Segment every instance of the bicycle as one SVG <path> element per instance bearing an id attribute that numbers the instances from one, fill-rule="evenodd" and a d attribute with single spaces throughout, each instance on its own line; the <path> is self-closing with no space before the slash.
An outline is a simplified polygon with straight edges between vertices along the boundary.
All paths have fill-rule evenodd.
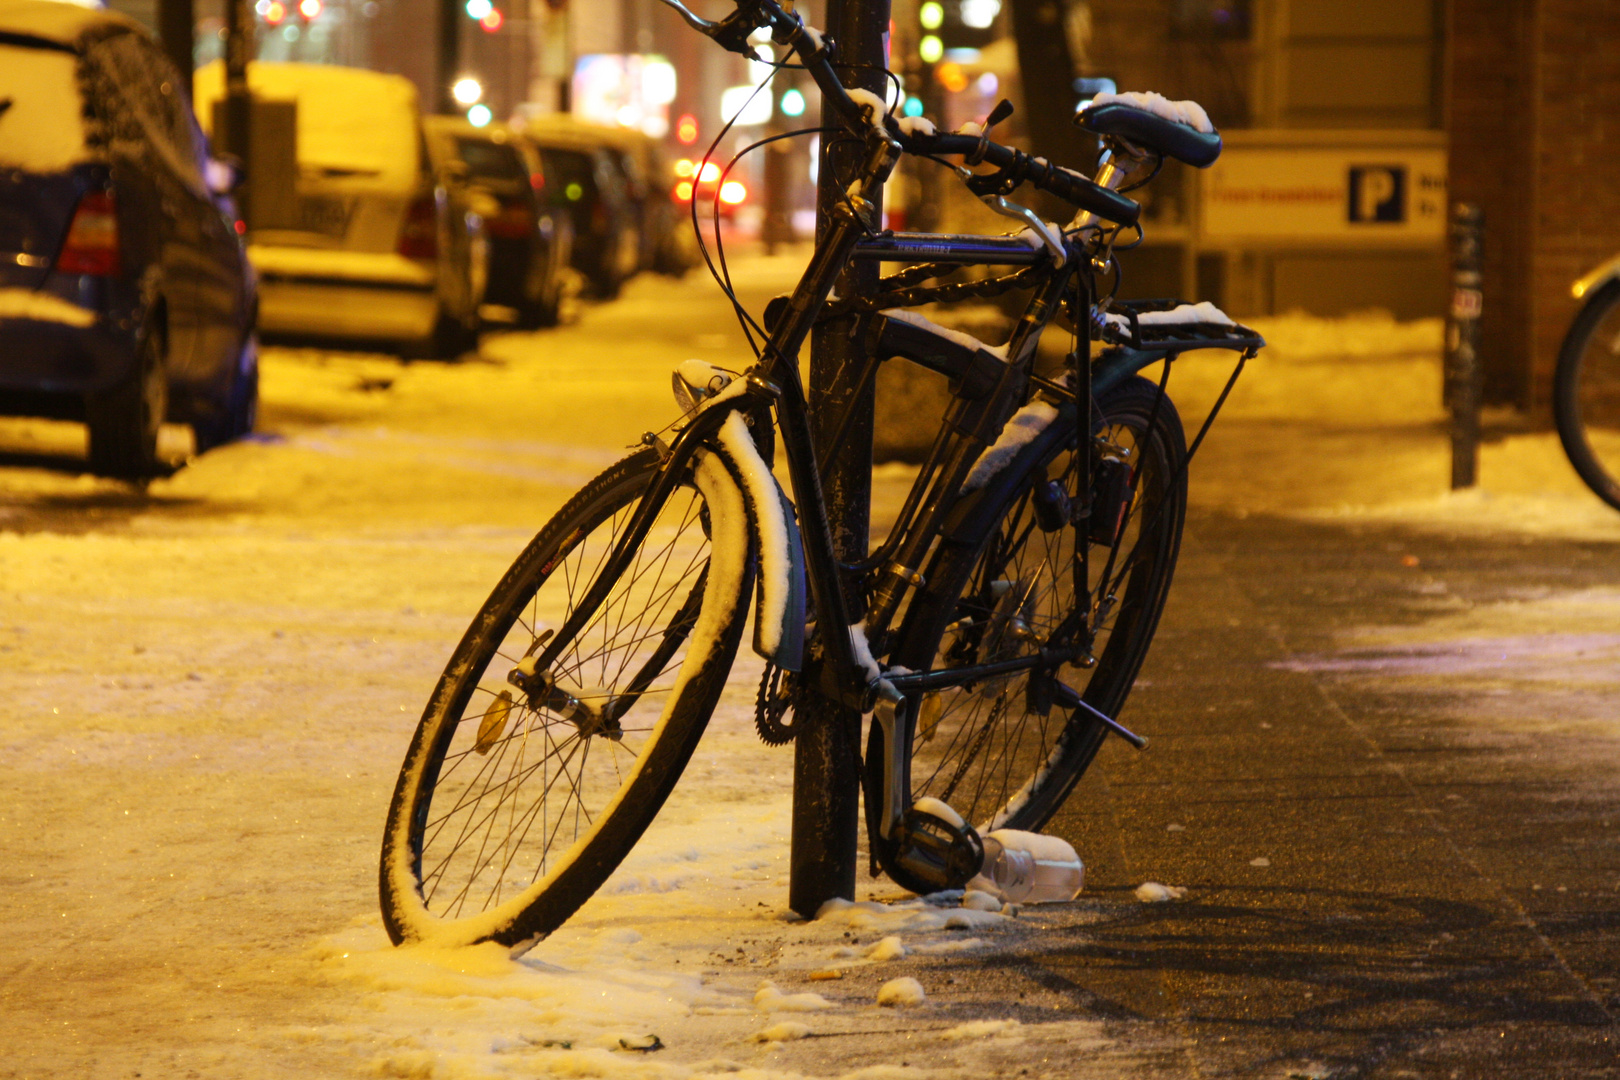
<path id="1" fill-rule="evenodd" d="M 754 650 L 768 660 L 755 718 L 767 743 L 793 737 L 787 713 L 818 694 L 871 715 L 862 779 L 872 855 L 894 882 L 919 893 L 961 887 L 983 864 L 983 830 L 1040 827 L 1059 808 L 1109 733 L 1146 745 L 1116 719 L 1152 639 L 1171 580 L 1185 515 L 1186 467 L 1227 395 L 1221 395 L 1190 447 L 1165 387 L 1173 358 L 1192 348 L 1224 347 L 1238 354 L 1226 392 L 1264 341 L 1209 307 L 1098 297 L 1098 279 L 1117 278 L 1113 243 L 1139 216 L 1126 184 L 1172 157 L 1203 167 L 1220 153 L 1220 135 L 1118 100 L 1094 105 L 1079 118 L 1105 145 L 1095 181 L 988 138 L 1012 107 L 1003 101 L 978 132 L 949 134 L 889 115 L 877 95 L 841 84 L 825 37 L 775 0 L 740 0 L 729 18 L 712 23 L 667 0 L 691 27 L 748 56 L 748 35 L 763 26 L 801 62 L 862 152 L 861 164 L 794 292 L 766 307 L 759 363 L 738 375 L 689 360 L 673 386 L 684 416 L 670 441 L 657 434 L 585 487 L 546 524 L 499 583 L 452 656 L 415 731 L 389 811 L 379 875 L 383 917 L 392 941 L 499 942 L 521 952 L 563 923 L 607 879 L 657 813 L 690 757 L 727 678 L 751 606 L 755 611 Z M 838 560 L 819 484 L 831 456 L 818 460 L 796 356 L 819 318 L 854 316 L 870 347 L 865 382 L 885 358 L 900 357 L 950 377 L 953 401 L 890 534 L 862 561 Z M 952 168 L 987 205 L 1027 225 L 1005 237 L 883 232 L 871 196 L 904 152 Z M 993 348 L 903 308 L 1016 289 L 1032 292 L 1006 346 Z M 836 277 L 853 258 L 907 264 L 870 297 L 831 297 Z M 1061 231 L 1005 198 L 1025 181 L 1080 208 Z M 1077 342 L 1057 378 L 1033 370 L 1040 333 L 1061 313 Z M 980 281 L 936 283 L 970 264 L 1016 268 Z M 769 468 L 779 440 L 797 504 L 787 498 Z M 1137 373 L 1164 360 L 1157 384 Z M 848 415 L 827 427 L 839 445 Z"/>
<path id="2" fill-rule="evenodd" d="M 1553 402 L 1555 423 L 1563 448 L 1580 477 L 1601 500 L 1620 510 L 1620 255 L 1583 276 L 1572 288 L 1573 296 L 1585 300 L 1562 343 L 1555 370 Z"/>

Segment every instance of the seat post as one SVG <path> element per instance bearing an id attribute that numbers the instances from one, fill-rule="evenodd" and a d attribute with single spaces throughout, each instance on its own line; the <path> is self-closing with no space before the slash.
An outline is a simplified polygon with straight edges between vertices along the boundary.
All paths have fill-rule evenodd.
<path id="1" fill-rule="evenodd" d="M 1109 143 L 1103 150 L 1098 159 L 1098 168 L 1094 178 L 1096 184 L 1109 190 L 1115 190 L 1137 163 L 1139 159 L 1131 158 L 1125 168 L 1121 168 L 1116 164 L 1117 148 Z M 1101 220 L 1098 215 L 1090 211 L 1080 210 L 1064 230 L 1066 233 L 1094 226 Z"/>

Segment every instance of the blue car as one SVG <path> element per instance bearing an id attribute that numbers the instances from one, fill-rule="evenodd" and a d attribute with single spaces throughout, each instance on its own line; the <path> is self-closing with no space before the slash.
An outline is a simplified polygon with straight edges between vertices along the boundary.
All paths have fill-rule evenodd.
<path id="1" fill-rule="evenodd" d="M 166 419 L 191 424 L 201 451 L 251 431 L 257 408 L 258 376 L 253 276 L 221 183 L 180 82 L 155 41 L 138 23 L 117 14 L 48 0 L 0 0 L 0 414 L 83 420 L 88 426 L 91 471 L 139 481 L 165 468 L 157 455 L 158 429 Z"/>

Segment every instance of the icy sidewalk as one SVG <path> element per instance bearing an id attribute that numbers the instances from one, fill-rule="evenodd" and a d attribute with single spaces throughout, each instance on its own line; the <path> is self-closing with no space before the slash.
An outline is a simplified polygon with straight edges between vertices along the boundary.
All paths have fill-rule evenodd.
<path id="1" fill-rule="evenodd" d="M 860 907 L 808 926 L 784 921 L 790 751 L 759 746 L 748 715 L 758 668 L 745 665 L 668 811 L 614 883 L 557 936 L 516 964 L 486 949 L 447 959 L 385 949 L 375 913 L 378 834 L 403 748 L 433 681 L 471 614 L 531 533 L 571 492 L 647 430 L 672 419 L 668 370 L 691 355 L 735 362 L 741 350 L 724 304 L 699 279 L 633 282 L 626 298 L 559 332 L 490 339 L 480 360 L 413 366 L 362 354 L 266 350 L 262 436 L 209 454 L 142 494 L 77 473 L 82 429 L 30 420 L 0 423 L 11 466 L 0 472 L 0 856 L 3 868 L 0 1027 L 10 1070 L 29 1077 L 242 1077 L 637 1075 L 847 1076 L 1017 1075 L 1027 1062 L 1092 1047 L 1083 1071 L 1118 1076 L 1140 1045 L 1049 1002 L 1002 1001 L 993 976 L 1000 950 L 1041 932 L 1044 918 L 913 907 L 878 914 Z M 780 282 L 750 273 L 762 301 Z M 1061 915 L 1071 923 L 1095 916 L 1083 903 Z M 830 1007 L 794 1012 L 814 992 Z"/>
<path id="2" fill-rule="evenodd" d="M 1376 522 L 1438 532 L 1620 540 L 1620 515 L 1601 503 L 1581 483 L 1564 456 L 1548 415 L 1535 424 L 1503 412 L 1487 416 L 1487 430 L 1508 425 L 1531 430 L 1489 438 L 1482 445 L 1477 488 L 1451 493 L 1447 415 L 1442 408 L 1441 319 L 1401 323 L 1370 312 L 1334 320 L 1295 315 L 1249 319 L 1269 344 L 1245 369 L 1192 470 L 1189 497 L 1194 504 L 1243 514 L 1268 513 L 1345 523 Z M 1168 388 L 1186 423 L 1195 431 L 1232 369 L 1228 353 L 1189 353 L 1175 363 Z"/>
<path id="3" fill-rule="evenodd" d="M 1005 969 L 1059 930 L 1074 936 L 1130 894 L 1004 917 L 934 908 L 852 909 L 811 925 L 784 919 L 791 750 L 767 750 L 752 736 L 749 713 L 758 668 L 744 664 L 668 811 L 608 888 L 552 939 L 517 963 L 487 949 L 449 957 L 387 950 L 374 912 L 378 833 L 399 760 L 428 690 L 471 613 L 545 515 L 638 436 L 674 417 L 667 372 L 689 356 L 738 363 L 742 352 L 724 303 L 695 275 L 683 282 L 635 281 L 624 300 L 556 333 L 494 337 L 471 363 L 403 365 L 381 357 L 284 349 L 266 352 L 265 438 L 210 454 L 142 496 L 70 471 L 78 430 L 30 422 L 3 424 L 16 465 L 0 473 L 0 851 L 5 1068 L 30 1077 L 523 1076 L 1017 1076 L 1023 1071 L 1070 1076 L 1186 1076 L 1176 1031 L 1109 1019 L 1056 990 L 1020 999 Z M 1563 529 L 1593 504 L 1540 434 L 1486 448 L 1482 509 L 1444 496 L 1446 445 L 1439 423 L 1437 329 L 1352 320 L 1264 323 L 1277 348 L 1256 361 L 1192 472 L 1193 501 L 1236 513 L 1326 514 L 1352 523 L 1386 513 L 1421 528 L 1499 528 L 1501 500 L 1526 499 L 1524 519 Z M 1189 420 L 1224 377 L 1217 358 L 1184 358 L 1170 385 Z M 885 983 L 916 978 L 920 1004 L 878 1005 Z M 1350 660 L 1391 643 L 1377 636 L 1344 640 Z M 762 301 L 787 273 L 751 274 Z M 880 483 L 900 492 L 908 472 L 889 468 Z M 1411 567 L 1413 590 L 1444 576 Z M 1615 528 L 1605 509 L 1589 527 Z"/>

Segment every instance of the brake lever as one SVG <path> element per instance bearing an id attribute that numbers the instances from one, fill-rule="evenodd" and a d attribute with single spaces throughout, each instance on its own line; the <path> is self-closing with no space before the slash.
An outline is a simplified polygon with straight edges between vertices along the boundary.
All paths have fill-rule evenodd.
<path id="1" fill-rule="evenodd" d="M 684 5 L 680 0 L 662 0 L 660 1 L 676 11 L 689 26 L 702 33 L 711 36 L 718 30 L 719 24 L 698 16 Z"/>
<path id="2" fill-rule="evenodd" d="M 756 27 L 751 21 L 744 27 L 743 10 L 741 6 L 723 21 L 716 22 L 702 18 L 689 9 L 679 0 L 660 0 L 667 6 L 675 10 L 690 27 L 709 37 L 728 50 L 753 58 L 754 54 L 747 44 L 747 37 Z"/>
<path id="3" fill-rule="evenodd" d="M 1066 261 L 1067 251 L 1060 232 L 1052 225 L 1044 221 L 1031 209 L 1011 202 L 1001 195 L 982 195 L 979 200 L 996 213 L 1022 222 L 1032 229 L 1041 239 L 1056 265 L 1061 266 Z"/>

